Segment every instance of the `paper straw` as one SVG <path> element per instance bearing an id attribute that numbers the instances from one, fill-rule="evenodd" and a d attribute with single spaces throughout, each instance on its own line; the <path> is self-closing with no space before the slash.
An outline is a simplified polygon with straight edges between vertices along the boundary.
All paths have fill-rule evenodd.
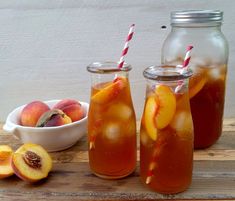
<path id="1" fill-rule="evenodd" d="M 188 70 L 189 64 L 191 57 L 191 51 L 193 48 L 192 44 L 191 46 L 190 44 L 187 48 L 184 60 L 182 65 L 182 69 L 180 73 L 182 74 L 186 71 Z M 178 80 L 178 85 L 175 89 L 176 94 L 182 87 L 184 82 L 181 80 L 179 82 Z"/>
<path id="2" fill-rule="evenodd" d="M 184 60 L 182 68 L 188 67 L 189 61 L 190 63 L 191 55 L 190 57 L 191 51 L 193 48 L 192 44 L 191 46 L 190 44 L 187 48 L 186 54 Z"/>
<path id="3" fill-rule="evenodd" d="M 129 43 L 131 40 L 133 36 L 134 32 L 134 30 L 133 32 L 135 24 L 132 24 L 130 27 L 129 32 L 126 39 L 124 47 L 122 51 L 122 53 L 119 61 L 118 68 L 122 68 L 124 64 L 124 59 L 128 52 L 129 47 Z"/>

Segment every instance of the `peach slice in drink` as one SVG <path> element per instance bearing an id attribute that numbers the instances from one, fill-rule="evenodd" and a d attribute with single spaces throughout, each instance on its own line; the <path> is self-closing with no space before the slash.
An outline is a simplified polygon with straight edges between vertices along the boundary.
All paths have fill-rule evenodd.
<path id="1" fill-rule="evenodd" d="M 147 100 L 144 113 L 145 125 L 147 132 L 151 139 L 155 141 L 157 138 L 157 129 L 162 129 L 166 127 L 170 122 L 174 115 L 176 108 L 176 99 L 174 94 L 171 89 L 167 86 L 163 85 L 157 85 L 155 89 L 155 96 L 150 96 Z"/>
<path id="2" fill-rule="evenodd" d="M 150 138 L 155 141 L 157 138 L 157 128 L 155 122 L 155 118 L 154 118 L 157 112 L 158 108 L 158 106 L 157 101 L 155 96 L 150 96 L 147 100 L 146 104 L 145 109 L 144 115 L 145 123 L 146 130 Z"/>
<path id="3" fill-rule="evenodd" d="M 108 103 L 117 97 L 120 92 L 126 87 L 127 83 L 127 82 L 126 78 L 122 77 L 118 77 L 111 82 L 104 86 L 106 87 L 99 89 L 99 91 L 91 97 L 91 100 L 95 102 L 100 104 L 104 104 Z"/>
<path id="4" fill-rule="evenodd" d="M 158 100 L 159 106 L 158 111 L 155 117 L 155 119 L 156 125 L 158 129 L 162 129 L 166 127 L 170 122 L 174 115 L 176 108 L 176 99 L 174 94 L 171 89 L 167 86 L 163 85 L 158 85 L 157 87 L 156 85 L 155 94 L 157 95 L 159 102 Z"/>
<path id="5" fill-rule="evenodd" d="M 189 98 L 191 98 L 195 96 L 203 87 L 205 84 L 207 80 L 205 71 L 201 71 L 201 72 L 195 74 L 190 78 L 189 83 Z"/>

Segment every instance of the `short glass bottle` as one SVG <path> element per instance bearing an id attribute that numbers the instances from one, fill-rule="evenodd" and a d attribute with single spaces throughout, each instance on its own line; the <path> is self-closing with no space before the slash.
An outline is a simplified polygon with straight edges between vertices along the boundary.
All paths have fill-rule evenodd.
<path id="1" fill-rule="evenodd" d="M 152 189 L 160 193 L 167 194 L 171 194 L 181 192 L 187 189 L 191 183 L 193 164 L 193 125 L 190 108 L 188 89 L 188 78 L 192 75 L 192 71 L 188 69 L 183 72 L 181 67 L 171 66 L 152 66 L 144 69 L 144 76 L 147 80 L 146 99 L 141 122 L 140 135 L 140 175 L 143 182 L 145 184 Z"/>

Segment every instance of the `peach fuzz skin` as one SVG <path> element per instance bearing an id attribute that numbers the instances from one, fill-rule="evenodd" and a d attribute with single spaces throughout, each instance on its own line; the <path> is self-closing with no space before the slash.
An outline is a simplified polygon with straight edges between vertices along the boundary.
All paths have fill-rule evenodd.
<path id="1" fill-rule="evenodd" d="M 50 110 L 49 106 L 44 103 L 40 101 L 33 101 L 25 106 L 22 111 L 20 115 L 20 124 L 23 126 L 34 127 L 36 126 L 37 122 L 41 115 Z"/>
<path id="2" fill-rule="evenodd" d="M 72 121 L 72 122 L 77 121 L 85 117 L 85 113 L 81 105 L 78 101 L 71 99 L 64 99 L 57 103 L 53 108 L 54 109 L 59 109 L 63 111 Z"/>

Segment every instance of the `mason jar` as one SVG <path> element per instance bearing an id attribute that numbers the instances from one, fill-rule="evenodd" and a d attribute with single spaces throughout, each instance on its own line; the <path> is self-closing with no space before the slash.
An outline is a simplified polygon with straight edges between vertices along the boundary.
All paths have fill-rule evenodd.
<path id="1" fill-rule="evenodd" d="M 169 64 L 173 65 L 182 64 L 184 59 L 186 47 L 193 44 L 193 48 L 191 56 L 190 65 L 193 71 L 193 75 L 190 79 L 189 84 L 189 93 L 190 103 L 194 126 L 194 146 L 196 149 L 209 147 L 217 141 L 221 135 L 222 129 L 224 107 L 225 93 L 226 79 L 228 56 L 228 44 L 223 33 L 221 32 L 221 28 L 223 17 L 223 12 L 216 10 L 188 10 L 184 11 L 175 11 L 171 13 L 171 31 L 165 41 L 162 48 L 162 64 Z"/>

